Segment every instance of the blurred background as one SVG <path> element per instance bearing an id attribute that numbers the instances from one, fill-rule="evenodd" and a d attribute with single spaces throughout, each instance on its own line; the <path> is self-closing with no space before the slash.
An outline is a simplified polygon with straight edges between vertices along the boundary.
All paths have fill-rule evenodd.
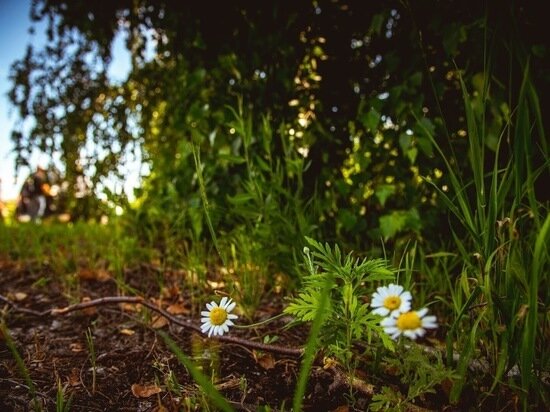
<path id="1" fill-rule="evenodd" d="M 300 222 L 301 231 L 319 230 L 328 240 L 342 237 L 357 245 L 422 238 L 426 231 L 448 227 L 438 191 L 447 192 L 451 182 L 434 143 L 453 154 L 466 182 L 473 176 L 466 167 L 469 133 L 463 99 L 465 91 L 473 100 L 472 109 L 477 119 L 485 121 L 482 142 L 487 164 L 496 157 L 501 140 L 503 154 L 514 149 L 502 130 L 510 124 L 526 73 L 533 91 L 548 90 L 548 42 L 538 5 L 509 2 L 497 9 L 477 2 L 439 4 L 399 2 L 369 4 L 359 1 L 305 1 L 290 5 L 281 1 L 259 7 L 253 2 L 241 1 L 224 4 L 160 1 L 1 1 L 1 28 L 6 47 L 2 47 L 0 118 L 2 200 L 14 211 L 26 180 L 40 167 L 47 170 L 47 184 L 64 196 L 63 202 L 48 194 L 55 213 L 76 211 L 77 181 L 87 186 L 88 210 L 101 215 L 107 210 L 130 211 L 143 224 L 159 225 L 159 221 L 181 222 L 195 237 L 204 235 L 195 152 L 199 157 L 213 226 L 226 229 L 238 227 L 256 212 L 274 207 L 285 221 Z M 533 142 L 533 167 L 544 164 L 547 143 L 539 123 Z M 538 93 L 537 106 L 542 114 L 548 106 L 547 93 Z M 304 219 L 291 215 L 300 209 Z"/>

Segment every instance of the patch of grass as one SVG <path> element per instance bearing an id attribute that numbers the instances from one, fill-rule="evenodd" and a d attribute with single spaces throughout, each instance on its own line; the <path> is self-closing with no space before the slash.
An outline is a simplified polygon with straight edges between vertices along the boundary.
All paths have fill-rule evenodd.
<path id="1" fill-rule="evenodd" d="M 459 350 L 460 358 L 457 368 L 461 376 L 451 393 L 451 400 L 458 402 L 463 386 L 468 381 L 468 366 L 475 358 L 484 357 L 489 363 L 489 372 L 494 376 L 491 391 L 509 377 L 510 385 L 515 387 L 514 369 L 519 367 L 519 393 L 525 410 L 529 409 L 528 402 L 537 399 L 542 393 L 536 382 L 536 377 L 548 353 L 542 332 L 546 327 L 545 313 L 548 303 L 540 296 L 541 287 L 548 284 L 548 211 L 546 206 L 535 198 L 535 181 L 548 168 L 548 160 L 538 169 L 534 169 L 531 160 L 535 155 L 536 147 L 533 143 L 532 124 L 540 124 L 539 111 L 527 93 L 531 89 L 527 65 L 515 110 L 515 117 L 508 119 L 490 163 L 484 137 L 488 122 L 485 112 L 468 92 L 466 85 L 461 81 L 468 131 L 468 157 L 472 181 L 464 182 L 457 167 L 458 161 L 444 153 L 435 138 L 426 130 L 434 146 L 446 163 L 452 189 L 448 194 L 433 183 L 441 199 L 464 231 L 453 228 L 454 251 L 462 264 L 459 276 L 450 276 L 447 269 L 440 267 L 442 279 L 448 279 L 447 288 L 438 282 L 453 314 L 447 341 L 447 361 L 451 360 L 453 350 Z M 511 139 L 512 157 L 502 158 L 507 140 Z M 486 89 L 480 103 L 487 103 L 488 95 Z M 444 253 L 445 260 L 452 256 Z"/>
<path id="2" fill-rule="evenodd" d="M 133 268 L 144 262 L 148 262 L 153 254 L 151 249 L 141 246 L 131 232 L 124 229 L 122 221 L 103 225 L 90 222 L 63 223 L 46 221 L 40 224 L 32 223 L 16 223 L 9 225 L 0 225 L 0 258 L 23 264 L 32 271 L 38 271 L 47 268 L 64 286 L 64 294 L 73 300 L 79 300 L 79 277 L 82 271 L 96 273 L 101 271 L 111 273 L 121 290 L 128 291 L 125 276 L 126 270 Z M 44 279 L 40 283 L 48 281 Z"/>
<path id="3" fill-rule="evenodd" d="M 0 333 L 5 341 L 7 346 L 11 353 L 16 363 L 18 369 L 27 386 L 31 396 L 32 400 L 32 407 L 35 412 L 39 412 L 42 411 L 42 407 L 41 403 L 38 398 L 36 389 L 35 385 L 23 360 L 17 349 L 16 345 L 11 336 L 8 328 L 3 318 L 0 321 Z"/>

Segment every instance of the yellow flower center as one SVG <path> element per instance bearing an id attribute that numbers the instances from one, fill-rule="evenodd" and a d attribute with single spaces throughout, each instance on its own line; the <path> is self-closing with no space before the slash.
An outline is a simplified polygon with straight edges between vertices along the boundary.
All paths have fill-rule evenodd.
<path id="1" fill-rule="evenodd" d="M 401 330 L 412 330 L 421 327 L 421 322 L 420 318 L 416 312 L 412 311 L 410 312 L 404 313 L 399 316 L 397 320 L 397 327 Z"/>
<path id="2" fill-rule="evenodd" d="M 392 310 L 399 308 L 401 304 L 401 300 L 399 296 L 389 296 L 384 299 L 384 305 L 387 309 Z"/>
<path id="3" fill-rule="evenodd" d="M 210 322 L 214 325 L 221 325 L 225 322 L 227 318 L 227 311 L 219 307 L 214 307 L 210 312 Z"/>

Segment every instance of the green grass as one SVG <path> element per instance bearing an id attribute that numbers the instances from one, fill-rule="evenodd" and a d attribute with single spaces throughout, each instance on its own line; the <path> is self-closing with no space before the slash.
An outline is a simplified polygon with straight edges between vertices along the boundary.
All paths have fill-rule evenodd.
<path id="1" fill-rule="evenodd" d="M 182 285 L 192 291 L 193 309 L 204 305 L 210 275 L 226 283 L 225 291 L 237 301 L 246 318 L 252 319 L 264 296 L 275 291 L 277 275 L 292 280 L 281 290 L 289 299 L 298 285 L 303 293 L 287 307 L 286 312 L 312 325 L 296 386 L 293 407 L 295 411 L 301 410 L 309 374 L 317 352 L 336 356 L 352 379 L 356 364 L 368 354 L 374 357 L 371 373 L 383 374 L 382 359 L 392 356 L 393 343 L 376 328 L 377 319 L 369 315 L 366 303 L 377 284 L 396 279 L 415 295 L 415 306 L 429 305 L 438 316 L 444 338 L 444 368 L 429 370 L 429 358 L 416 370 L 412 358 L 404 356 L 394 363 L 413 381 L 413 371 L 424 370 L 428 374 L 418 392 L 435 387 L 443 377 L 449 377 L 453 385 L 450 395 L 451 402 L 459 403 L 466 387 L 475 388 L 489 376 L 487 398 L 504 389 L 516 391 L 524 410 L 550 404 L 541 376 L 549 370 L 550 356 L 546 340 L 549 331 L 548 308 L 550 218 L 547 204 L 537 199 L 536 184 L 548 175 L 550 165 L 538 97 L 525 63 L 522 83 L 509 114 L 494 150 L 486 147 L 487 135 L 491 125 L 487 111 L 490 104 L 489 73 L 485 73 L 484 90 L 476 97 L 460 79 L 467 129 L 467 159 L 456 158 L 451 142 L 444 142 L 427 129 L 423 130 L 445 165 L 449 191 L 426 179 L 438 193 L 438 201 L 449 210 L 450 238 L 440 240 L 431 233 L 423 233 L 423 239 L 408 243 L 401 255 L 390 253 L 399 270 L 387 270 L 375 249 L 357 251 L 370 259 L 360 260 L 342 253 L 337 243 L 333 248 L 305 237 L 315 233 L 316 199 L 304 199 L 302 177 L 306 166 L 303 159 L 281 141 L 285 156 L 275 160 L 272 151 L 274 132 L 267 116 L 257 128 L 240 107 L 235 110 L 232 125 L 243 144 L 231 160 L 244 168 L 235 193 L 228 194 L 224 205 L 209 202 L 213 169 L 201 161 L 199 145 L 191 146 L 202 211 L 201 221 L 211 235 L 204 240 L 196 227 L 187 230 L 196 234 L 185 240 L 175 230 L 176 222 L 166 222 L 140 237 L 132 217 L 121 217 L 104 226 L 92 223 L 60 224 L 0 224 L 0 259 L 25 262 L 36 270 L 47 264 L 65 285 L 67 294 L 78 294 L 78 287 L 70 282 L 78 268 L 102 264 L 112 272 L 121 292 L 131 292 L 126 283 L 126 270 L 155 259 L 163 270 L 182 267 L 189 275 Z M 224 411 L 232 407 L 168 336 L 161 334 L 167 345 L 202 388 L 208 400 Z M 376 398 L 380 405 L 403 405 L 418 396 L 416 391 L 402 395 L 385 389 Z M 10 348 L 24 379 L 30 379 L 13 344 Z M 300 260 L 305 243 L 314 249 L 307 253 L 305 265 Z M 471 371 L 471 365 L 483 361 L 484 371 Z M 370 350 L 358 353 L 356 343 L 366 343 Z M 220 216 L 225 216 L 236 225 L 228 227 Z M 544 159 L 541 165 L 533 164 L 535 157 Z M 29 380 L 28 385 L 34 397 L 34 388 Z M 160 273 L 159 286 L 165 281 Z M 443 148 L 448 143 L 453 150 Z"/>
<path id="2" fill-rule="evenodd" d="M 442 269 L 441 279 L 448 279 L 448 285 L 439 292 L 449 304 L 451 322 L 447 342 L 447 360 L 450 361 L 453 350 L 458 350 L 460 357 L 457 369 L 462 377 L 454 387 L 451 397 L 453 401 L 458 401 L 464 384 L 468 379 L 468 366 L 475 358 L 482 357 L 488 361 L 493 379 L 491 391 L 507 380 L 512 387 L 518 384 L 524 410 L 529 409 L 529 400 L 536 400 L 543 392 L 536 379 L 543 361 L 549 357 L 541 332 L 546 326 L 544 311 L 547 302 L 541 301 L 540 288 L 548 283 L 548 208 L 535 198 L 535 180 L 548 168 L 548 161 L 537 170 L 533 169 L 532 159 L 538 146 L 533 143 L 532 125 L 541 123 L 540 111 L 526 94 L 531 88 L 527 66 L 514 114 L 502 132 L 490 166 L 483 132 L 487 129 L 485 116 L 475 112 L 473 99 L 468 92 L 466 85 L 461 81 L 468 131 L 468 171 L 458 170 L 456 166 L 459 162 L 445 153 L 434 136 L 428 133 L 434 146 L 446 164 L 451 188 L 450 194 L 433 184 L 441 199 L 459 224 L 453 226 L 453 250 L 458 264 L 463 266 L 458 275 L 453 275 Z M 518 367 L 521 377 L 519 382 L 506 378 L 509 372 Z M 512 156 L 505 159 L 501 158 L 510 135 Z M 462 175 L 472 175 L 472 181 L 464 181 Z M 481 101 L 485 104 L 489 97 L 483 96 Z"/>
<path id="3" fill-rule="evenodd" d="M 37 395 L 35 385 L 31 378 L 30 374 L 16 346 L 16 344 L 11 336 L 8 328 L 3 318 L 0 321 L 0 333 L 5 341 L 6 345 L 10 351 L 16 363 L 18 369 L 28 388 L 32 400 L 31 404 L 33 409 L 37 412 L 41 412 L 42 407 Z"/>

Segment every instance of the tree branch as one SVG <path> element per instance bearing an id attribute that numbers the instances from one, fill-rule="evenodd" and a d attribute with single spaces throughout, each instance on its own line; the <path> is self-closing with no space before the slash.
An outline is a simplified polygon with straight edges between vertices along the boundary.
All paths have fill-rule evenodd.
<path id="1" fill-rule="evenodd" d="M 113 296 L 100 298 L 67 306 L 62 308 L 54 308 L 42 311 L 38 311 L 21 307 L 6 297 L 0 294 L 0 301 L 5 303 L 17 312 L 39 317 L 54 316 L 64 315 L 68 313 L 94 307 L 113 304 L 126 303 L 140 304 L 161 315 L 171 322 L 177 325 L 197 332 L 202 334 L 200 327 L 187 320 L 173 316 L 165 310 L 150 302 L 141 297 L 121 296 Z M 258 350 L 292 356 L 300 356 L 304 353 L 302 348 L 289 347 L 285 347 L 257 342 L 242 338 L 224 335 L 211 338 L 223 342 L 241 345 L 245 347 Z"/>

